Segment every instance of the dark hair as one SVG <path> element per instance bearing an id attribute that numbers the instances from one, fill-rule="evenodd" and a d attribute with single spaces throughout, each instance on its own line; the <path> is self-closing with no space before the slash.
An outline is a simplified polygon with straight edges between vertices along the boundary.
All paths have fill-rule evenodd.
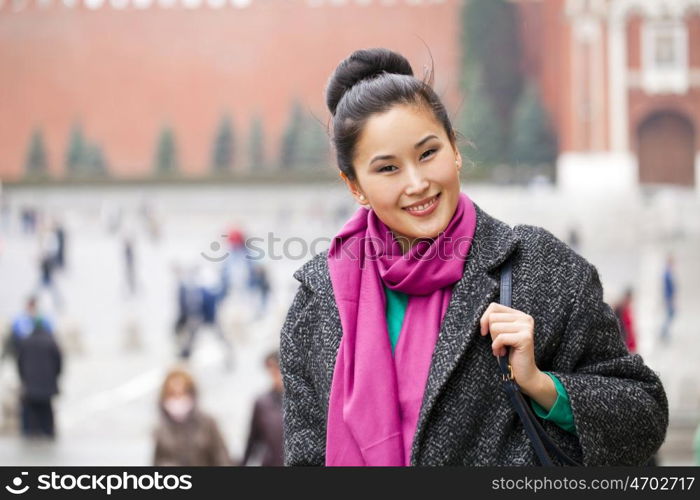
<path id="1" fill-rule="evenodd" d="M 332 142 L 336 152 L 338 167 L 351 181 L 356 179 L 353 161 L 356 144 L 363 127 L 371 115 L 384 112 L 398 104 L 412 104 L 430 109 L 454 145 L 456 136 L 444 106 L 432 88 L 433 78 L 433 69 L 426 73 L 425 81 L 416 78 L 408 61 L 403 55 L 384 48 L 373 48 L 355 51 L 339 64 L 330 78 L 326 87 L 326 103 L 332 115 Z"/>

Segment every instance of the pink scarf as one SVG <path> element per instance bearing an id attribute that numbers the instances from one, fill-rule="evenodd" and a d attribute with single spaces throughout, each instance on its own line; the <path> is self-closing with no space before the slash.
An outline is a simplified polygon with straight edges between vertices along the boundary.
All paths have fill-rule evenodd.
<path id="1" fill-rule="evenodd" d="M 476 227 L 476 212 L 473 204 L 466 194 L 460 193 L 457 208 L 445 230 L 432 240 L 419 241 L 405 256 L 387 226 L 379 220 L 374 211 L 361 207 L 333 240 L 328 255 L 328 266 L 341 322 L 343 334 L 337 355 L 330 394 L 327 425 L 326 466 L 410 466 L 410 452 L 432 357 L 442 321 L 450 301 L 452 285 L 462 277 L 464 265 Z M 386 322 L 386 300 L 382 283 L 391 289 L 410 295 L 400 335 L 393 358 Z"/>

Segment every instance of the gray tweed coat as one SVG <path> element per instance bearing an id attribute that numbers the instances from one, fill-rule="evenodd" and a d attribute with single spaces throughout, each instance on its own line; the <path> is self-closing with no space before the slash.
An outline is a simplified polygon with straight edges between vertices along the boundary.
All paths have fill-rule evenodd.
<path id="1" fill-rule="evenodd" d="M 497 362 L 490 349 L 491 336 L 479 336 L 479 320 L 490 302 L 499 301 L 499 266 L 511 255 L 513 264 L 513 307 L 535 318 L 535 354 L 538 368 L 555 373 L 569 393 L 577 434 L 568 433 L 549 421 L 540 421 L 551 436 L 568 455 L 586 465 L 641 465 L 656 451 L 664 440 L 668 422 L 668 403 L 659 377 L 636 355 L 629 354 L 622 342 L 616 317 L 604 300 L 597 269 L 542 227 L 524 225 L 511 228 L 476 206 L 477 227 L 461 280 L 457 282 L 436 343 L 411 453 L 412 465 L 538 465 L 538 461 L 521 424 L 502 389 Z M 280 351 L 284 387 L 284 437 L 286 465 L 324 465 L 325 459 L 326 419 L 333 371 L 342 330 L 327 266 L 327 250 L 315 256 L 293 274 L 301 283 L 282 328 Z"/>

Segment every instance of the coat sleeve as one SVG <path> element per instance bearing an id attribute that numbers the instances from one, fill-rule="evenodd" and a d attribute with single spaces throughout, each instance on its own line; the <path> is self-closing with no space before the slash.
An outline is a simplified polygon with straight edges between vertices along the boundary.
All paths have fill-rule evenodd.
<path id="1" fill-rule="evenodd" d="M 666 395 L 659 377 L 645 364 L 639 355 L 630 354 L 622 341 L 616 316 L 603 299 L 603 290 L 596 267 L 587 262 L 560 342 L 558 360 L 551 371 L 561 381 L 568 393 L 585 465 L 643 465 L 658 449 L 664 440 L 668 423 L 668 405 Z"/>
<path id="2" fill-rule="evenodd" d="M 325 462 L 325 416 L 320 404 L 311 378 L 310 365 L 310 350 L 309 346 L 314 322 L 309 316 L 313 314 L 312 295 L 311 289 L 302 284 L 298 290 L 282 327 L 280 343 L 280 367 L 284 383 L 283 400 L 284 460 L 286 466 L 322 466 Z"/>

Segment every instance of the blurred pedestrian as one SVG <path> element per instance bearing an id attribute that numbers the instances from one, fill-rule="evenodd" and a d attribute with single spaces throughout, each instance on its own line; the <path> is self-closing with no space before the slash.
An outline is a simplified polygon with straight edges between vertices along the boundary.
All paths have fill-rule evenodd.
<path id="1" fill-rule="evenodd" d="M 568 244 L 575 252 L 580 253 L 580 244 L 581 244 L 579 232 L 577 227 L 571 226 L 569 230 L 567 241 Z"/>
<path id="2" fill-rule="evenodd" d="M 269 391 L 257 398 L 255 402 L 250 427 L 249 435 L 242 464 L 250 466 L 253 459 L 262 466 L 284 466 L 283 447 L 283 432 L 282 399 L 283 384 L 279 366 L 279 354 L 275 352 L 268 355 L 265 359 L 265 366 L 272 381 L 272 386 Z"/>
<path id="3" fill-rule="evenodd" d="M 53 326 L 50 320 L 39 312 L 37 298 L 31 295 L 27 300 L 25 306 L 25 310 L 15 316 L 12 321 L 9 334 L 5 338 L 2 353 L 2 357 L 10 356 L 16 357 L 17 350 L 19 342 L 29 336 L 34 329 L 37 322 L 41 323 L 42 327 L 53 335 Z"/>
<path id="4" fill-rule="evenodd" d="M 197 275 L 198 269 L 194 266 L 183 268 L 178 267 L 175 272 L 177 277 L 177 294 L 178 312 L 175 324 L 175 331 L 180 347 L 180 353 L 181 357 L 185 358 L 189 357 L 189 349 L 185 349 L 185 345 L 192 342 L 188 337 L 196 334 L 196 330 L 190 331 L 199 324 L 202 306 L 202 297 L 197 284 Z"/>
<path id="5" fill-rule="evenodd" d="M 123 240 L 124 267 L 126 280 L 128 291 L 130 295 L 135 295 L 137 291 L 137 285 L 135 265 L 135 255 L 134 240 L 132 236 L 127 234 Z"/>
<path id="6" fill-rule="evenodd" d="M 224 347 L 224 359 L 226 370 L 233 369 L 233 346 L 220 324 L 218 317 L 218 306 L 223 297 L 223 288 L 215 273 L 211 268 L 193 268 L 193 275 L 186 283 L 179 295 L 184 295 L 184 308 L 185 312 L 182 330 L 184 334 L 181 358 L 188 359 L 191 355 L 195 340 L 202 328 L 213 331 Z"/>
<path id="7" fill-rule="evenodd" d="M 187 311 L 186 278 L 184 270 L 180 264 L 177 263 L 172 266 L 173 273 L 175 277 L 177 290 L 176 297 L 176 307 L 177 313 L 173 332 L 178 340 L 182 338 L 185 324 L 187 320 Z"/>
<path id="8" fill-rule="evenodd" d="M 623 297 L 620 302 L 616 305 L 614 310 L 620 324 L 620 329 L 622 337 L 630 353 L 637 353 L 637 347 L 636 336 L 633 315 L 633 290 L 629 287 L 625 292 Z"/>
<path id="9" fill-rule="evenodd" d="M 222 269 L 222 279 L 224 295 L 231 293 L 237 294 L 243 292 L 247 289 L 250 291 L 250 277 L 252 270 L 252 262 L 248 255 L 248 249 L 246 245 L 246 239 L 242 230 L 237 225 L 233 225 L 227 233 L 228 255 L 224 261 L 224 265 Z"/>
<path id="10" fill-rule="evenodd" d="M 674 262 L 674 258 L 672 254 L 668 254 L 662 278 L 663 282 L 663 292 L 665 315 L 661 331 L 661 338 L 664 343 L 668 343 L 670 340 L 670 328 L 675 315 L 676 288 L 675 279 L 673 272 Z"/>
<path id="11" fill-rule="evenodd" d="M 52 399 L 58 392 L 58 380 L 62 367 L 62 353 L 53 336 L 48 331 L 41 320 L 37 320 L 31 334 L 19 342 L 17 346 L 17 365 L 22 387 L 21 398 L 21 410 L 22 432 L 25 436 L 31 437 L 38 436 L 53 438 L 55 434 Z"/>
<path id="12" fill-rule="evenodd" d="M 37 211 L 35 208 L 27 206 L 23 206 L 20 212 L 20 215 L 22 231 L 24 234 L 31 235 L 35 233 L 37 222 L 38 216 Z"/>
<path id="13" fill-rule="evenodd" d="M 55 265 L 58 270 L 64 270 L 66 265 L 66 239 L 67 237 L 65 227 L 61 221 L 57 219 L 54 223 L 53 231 L 54 231 L 57 246 L 55 259 L 56 259 Z"/>
<path id="14" fill-rule="evenodd" d="M 261 318 L 266 313 L 270 289 L 270 284 L 268 278 L 266 269 L 263 264 L 257 263 L 252 265 L 252 269 L 250 277 L 250 288 L 253 293 L 253 298 L 256 299 L 256 310 L 254 318 L 257 319 Z"/>
<path id="15" fill-rule="evenodd" d="M 155 448 L 153 462 L 153 466 L 220 466 L 233 465 L 227 447 L 215 419 L 198 408 L 196 384 L 190 373 L 183 369 L 176 368 L 170 371 L 166 377 L 161 390 L 158 406 L 160 415 L 159 422 L 154 434 L 155 440 Z"/>
<path id="16" fill-rule="evenodd" d="M 55 310 L 61 310 L 63 303 L 63 299 L 56 282 L 55 273 L 57 269 L 59 242 L 56 234 L 52 228 L 43 227 L 39 236 L 39 256 L 40 280 L 36 290 L 37 295 L 46 290 L 51 296 Z"/>

